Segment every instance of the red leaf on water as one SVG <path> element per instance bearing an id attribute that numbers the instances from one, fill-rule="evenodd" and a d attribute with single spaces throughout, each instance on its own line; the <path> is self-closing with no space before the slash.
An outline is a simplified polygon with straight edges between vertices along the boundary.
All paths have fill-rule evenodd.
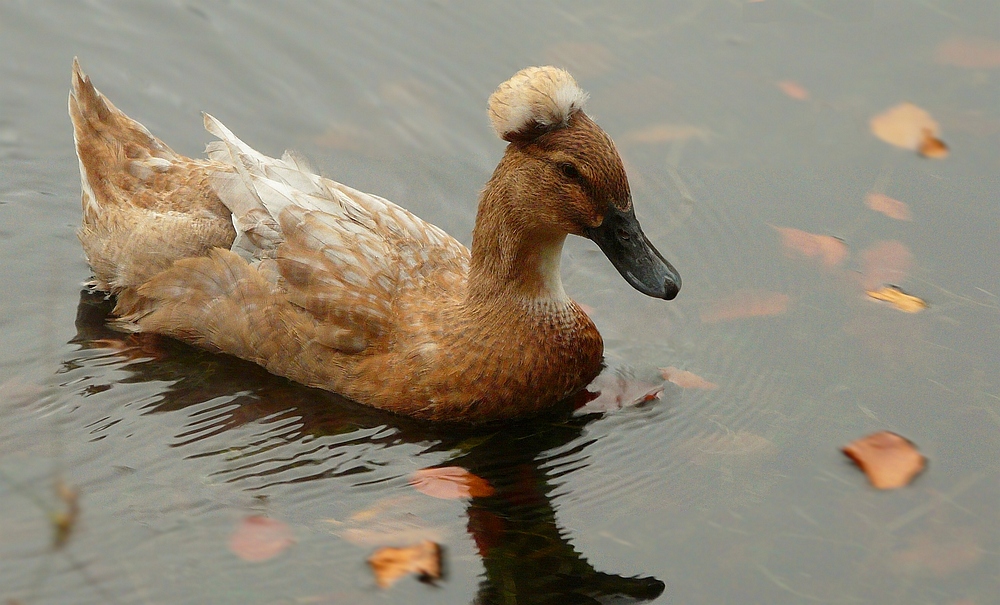
<path id="1" fill-rule="evenodd" d="M 261 562 L 275 557 L 295 542 L 290 527 L 281 521 L 261 516 L 249 516 L 240 521 L 231 535 L 229 541 L 229 549 L 238 557 L 249 562 Z"/>
<path id="2" fill-rule="evenodd" d="M 410 484 L 420 492 L 433 497 L 444 499 L 458 499 L 490 496 L 494 494 L 494 489 L 489 482 L 463 468 L 455 466 L 433 467 L 418 470 L 410 477 Z"/>
<path id="3" fill-rule="evenodd" d="M 712 302 L 707 309 L 702 310 L 700 316 L 702 323 L 713 323 L 755 317 L 778 315 L 787 312 L 791 298 L 786 294 L 760 290 L 740 289 L 721 299 Z"/>
<path id="4" fill-rule="evenodd" d="M 882 431 L 851 442 L 842 449 L 843 453 L 853 460 L 867 475 L 872 485 L 879 489 L 895 489 L 909 484 L 915 476 L 925 468 L 926 460 L 910 441 L 899 435 L 888 431 Z"/>
<path id="5" fill-rule="evenodd" d="M 414 545 L 400 548 L 392 547 L 384 547 L 377 550 L 369 557 L 368 562 L 376 577 L 376 581 L 380 588 L 388 588 L 398 580 L 411 573 L 417 573 L 422 581 L 429 581 L 440 579 L 442 575 L 441 554 L 441 547 L 428 539 Z"/>

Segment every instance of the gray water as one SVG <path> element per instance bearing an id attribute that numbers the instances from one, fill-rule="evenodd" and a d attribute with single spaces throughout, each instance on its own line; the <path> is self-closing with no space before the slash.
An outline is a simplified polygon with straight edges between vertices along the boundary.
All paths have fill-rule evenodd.
<path id="1" fill-rule="evenodd" d="M 236 1 L 48 2 L 0 3 L 0 324 L 0 598 L 10 603 L 335 603 L 595 602 L 616 598 L 677 603 L 997 603 L 1000 592 L 1000 385 L 997 378 L 999 321 L 1000 7 L 995 2 L 787 0 L 649 3 L 252 3 Z M 566 66 L 591 95 L 587 110 L 616 139 L 630 175 L 637 214 L 648 236 L 682 273 L 685 288 L 673 303 L 633 292 L 590 241 L 569 241 L 563 263 L 565 290 L 590 309 L 606 340 L 608 370 L 601 384 L 657 385 L 659 367 L 681 367 L 719 385 L 714 391 L 665 386 L 660 398 L 640 406 L 471 433 L 412 423 L 271 376 L 253 366 L 160 338 L 117 334 L 104 325 L 110 304 L 80 288 L 90 275 L 74 232 L 80 220 L 78 168 L 65 104 L 73 55 L 114 103 L 183 154 L 199 155 L 209 139 L 198 112 L 209 111 L 255 148 L 272 155 L 296 148 L 331 178 L 391 199 L 469 243 L 477 195 L 504 150 L 485 117 L 485 101 L 496 85 L 529 64 Z M 843 444 L 875 430 L 894 430 L 915 442 L 931 465 L 909 488 L 878 493 L 838 451 Z M 935 116 L 952 155 L 930 161 L 880 141 L 868 130 L 870 117 L 905 100 Z M 913 256 L 897 285 L 931 303 L 927 311 L 910 315 L 866 299 L 858 284 L 866 253 L 887 241 L 901 242 Z M 409 578 L 379 590 L 365 561 L 378 546 L 410 544 L 425 537 L 443 544 L 448 575 L 433 587 Z M 235 527 L 249 515 L 265 515 L 290 525 L 296 543 L 270 561 L 246 563 L 227 548 Z M 492 483 L 497 495 L 463 500 L 434 499 L 409 486 L 412 472 L 435 465 L 460 466 Z M 834 269 L 784 250 L 775 225 L 843 238 L 850 256 Z M 785 311 L 715 322 L 723 303 L 750 290 L 787 296 Z M 79 513 L 63 543 L 54 538 L 53 514 L 65 509 L 57 485 L 79 490 Z M 871 190 L 907 203 L 913 220 L 896 221 L 864 207 Z M 946 50 L 956 41 L 981 49 L 965 68 Z M 804 101 L 781 92 L 785 80 L 809 92 Z"/>

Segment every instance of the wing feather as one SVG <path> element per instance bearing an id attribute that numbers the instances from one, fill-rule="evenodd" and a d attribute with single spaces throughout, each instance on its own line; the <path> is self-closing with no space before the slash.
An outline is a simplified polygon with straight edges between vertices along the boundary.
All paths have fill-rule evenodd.
<path id="1" fill-rule="evenodd" d="M 269 158 L 247 146 L 215 118 L 205 114 L 206 128 L 220 139 L 208 146 L 210 158 L 236 167 L 235 172 L 215 174 L 211 184 L 222 201 L 232 212 L 237 238 L 231 249 L 252 263 L 274 258 L 289 301 L 313 315 L 322 324 L 329 324 L 336 340 L 369 341 L 385 333 L 392 319 L 394 303 L 402 290 L 419 286 L 420 280 L 441 269 L 462 275 L 467 270 L 469 253 L 465 246 L 441 230 L 387 200 L 354 189 L 315 174 L 303 159 L 287 151 L 281 159 Z"/>

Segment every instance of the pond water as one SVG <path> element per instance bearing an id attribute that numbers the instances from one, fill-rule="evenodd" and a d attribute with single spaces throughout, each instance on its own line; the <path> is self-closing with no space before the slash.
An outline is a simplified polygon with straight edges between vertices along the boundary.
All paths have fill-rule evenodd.
<path id="1" fill-rule="evenodd" d="M 570 603 L 647 601 L 682 603 L 995 603 L 1000 590 L 1000 262 L 1000 5 L 991 1 L 898 0 L 629 3 L 256 3 L 236 1 L 32 2 L 0 4 L 0 280 L 0 571 L 0 598 L 9 603 Z M 71 61 L 76 54 L 101 91 L 180 153 L 199 155 L 208 139 L 199 111 L 208 111 L 265 154 L 298 149 L 331 178 L 389 198 L 469 243 L 477 196 L 504 150 L 486 121 L 485 101 L 496 85 L 529 64 L 567 67 L 590 94 L 589 113 L 616 139 L 630 175 L 638 216 L 648 236 L 685 278 L 676 301 L 650 300 L 629 287 L 590 241 L 569 241 L 562 266 L 566 291 L 589 308 L 605 339 L 608 369 L 592 390 L 621 397 L 627 405 L 478 432 L 408 422 L 269 375 L 254 366 L 157 337 L 125 336 L 104 326 L 110 303 L 80 288 L 90 275 L 74 232 L 80 221 L 79 175 L 66 107 Z M 850 441 L 882 429 L 910 438 L 930 460 L 928 470 L 903 490 L 876 491 L 838 449 Z M 906 101 L 936 118 L 951 154 L 941 161 L 891 146 L 871 133 L 869 118 Z M 365 560 L 379 547 L 411 545 L 426 538 L 443 545 L 446 577 L 432 586 L 409 577 L 380 589 Z M 410 485 L 416 470 L 457 466 L 489 483 L 494 495 L 442 500 Z M 232 541 L 240 528 L 261 515 L 282 523 L 293 542 L 263 562 L 246 561 Z M 779 227 L 840 238 L 847 249 L 824 259 L 786 248 Z M 884 279 L 930 303 L 913 315 L 867 298 L 863 286 Z M 684 389 L 659 377 L 663 366 L 688 370 L 717 386 Z M 899 220 L 865 206 L 871 193 L 905 202 L 911 220 Z M 661 386 L 659 397 L 635 406 L 629 400 Z"/>

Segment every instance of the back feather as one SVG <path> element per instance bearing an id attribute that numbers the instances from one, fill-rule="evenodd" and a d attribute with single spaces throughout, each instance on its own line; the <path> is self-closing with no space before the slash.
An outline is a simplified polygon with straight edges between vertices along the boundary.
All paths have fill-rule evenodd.
<path id="1" fill-rule="evenodd" d="M 235 171 L 215 173 L 211 184 L 224 204 L 232 211 L 237 237 L 231 249 L 253 263 L 275 258 L 281 287 L 287 290 L 287 299 L 321 321 L 345 330 L 367 343 L 385 333 L 392 320 L 393 307 L 401 292 L 426 285 L 422 282 L 431 273 L 452 270 L 464 275 L 468 266 L 469 250 L 443 231 L 383 198 L 367 194 L 314 174 L 302 159 L 288 152 L 280 159 L 269 158 L 250 148 L 217 120 L 205 114 L 206 129 L 221 139 L 207 148 L 212 159 L 235 167 Z"/>

